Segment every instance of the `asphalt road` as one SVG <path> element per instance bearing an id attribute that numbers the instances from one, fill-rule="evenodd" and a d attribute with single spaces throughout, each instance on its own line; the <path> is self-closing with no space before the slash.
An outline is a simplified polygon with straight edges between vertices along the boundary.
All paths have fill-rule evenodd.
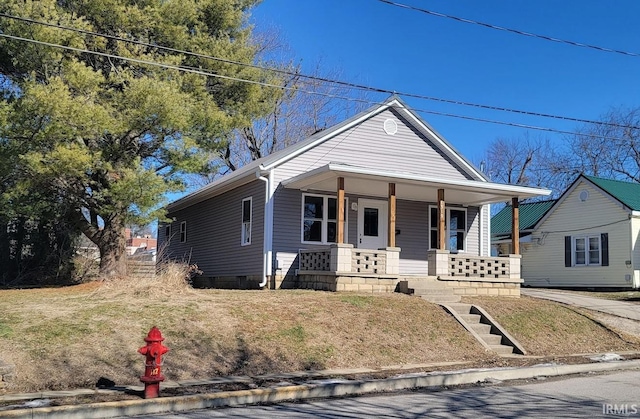
<path id="1" fill-rule="evenodd" d="M 498 384 L 446 390 L 429 390 L 362 397 L 322 400 L 300 403 L 288 403 L 266 406 L 253 406 L 195 411 L 186 413 L 136 417 L 140 418 L 188 419 L 221 418 L 419 418 L 562 418 L 640 416 L 640 371 L 624 371 L 605 375 L 588 375 L 570 378 L 565 377 L 512 385 Z"/>

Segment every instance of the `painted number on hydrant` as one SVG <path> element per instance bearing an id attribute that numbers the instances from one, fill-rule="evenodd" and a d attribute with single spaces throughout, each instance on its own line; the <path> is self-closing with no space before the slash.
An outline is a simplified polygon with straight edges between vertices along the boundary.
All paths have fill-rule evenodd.
<path id="1" fill-rule="evenodd" d="M 154 326 L 144 339 L 147 343 L 146 346 L 140 348 L 138 352 L 145 356 L 145 374 L 139 378 L 145 385 L 144 398 L 154 398 L 159 396 L 159 383 L 166 378 L 161 374 L 161 370 L 163 361 L 162 356 L 170 350 L 161 343 L 165 340 L 158 328 Z"/>

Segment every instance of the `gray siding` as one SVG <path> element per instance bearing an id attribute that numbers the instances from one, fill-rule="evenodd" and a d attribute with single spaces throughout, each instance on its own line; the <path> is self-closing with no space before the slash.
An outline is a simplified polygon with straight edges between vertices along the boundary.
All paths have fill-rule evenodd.
<path id="1" fill-rule="evenodd" d="M 276 183 L 332 162 L 349 164 L 374 169 L 382 169 L 428 176 L 435 176 L 445 179 L 470 179 L 454 162 L 434 147 L 432 142 L 409 125 L 394 110 L 387 110 L 345 132 L 332 138 L 279 166 L 276 172 Z M 398 132 L 394 135 L 389 135 L 382 129 L 385 119 L 392 119 L 398 124 Z"/>
<path id="2" fill-rule="evenodd" d="M 290 273 L 297 268 L 295 258 L 299 249 L 314 246 L 301 243 L 302 192 L 298 190 L 285 189 L 281 187 L 275 192 L 273 250 L 277 263 L 283 274 Z M 426 269 L 427 252 L 429 245 L 429 224 L 428 216 L 429 206 L 436 203 L 397 200 L 397 208 L 396 229 L 401 231 L 396 238 L 396 245 L 402 249 L 400 255 L 400 260 L 424 262 Z M 470 206 L 467 210 L 467 253 L 478 254 L 479 250 L 479 208 Z M 357 202 L 359 198 L 369 198 L 347 194 L 349 205 L 347 212 L 347 242 L 357 247 L 357 211 L 350 209 L 351 203 Z"/>
<path id="3" fill-rule="evenodd" d="M 248 184 L 183 210 L 168 214 L 170 218 L 176 218 L 172 223 L 172 237 L 165 251 L 170 258 L 197 264 L 205 277 L 229 276 L 262 275 L 265 185 L 262 181 L 256 180 Z M 242 214 L 241 210 L 242 200 L 252 196 L 252 218 L 251 245 L 241 246 Z M 187 243 L 180 243 L 180 224 L 183 220 L 187 222 Z M 166 243 L 163 224 L 157 233 L 161 243 Z"/>

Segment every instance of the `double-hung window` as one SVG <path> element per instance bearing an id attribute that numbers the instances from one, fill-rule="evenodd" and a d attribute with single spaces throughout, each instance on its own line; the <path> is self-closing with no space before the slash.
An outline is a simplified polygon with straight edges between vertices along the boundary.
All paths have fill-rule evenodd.
<path id="1" fill-rule="evenodd" d="M 445 245 L 446 249 L 454 251 L 464 251 L 466 247 L 465 244 L 466 240 L 466 227 L 467 213 L 464 208 L 446 208 L 445 223 Z M 438 235 L 438 208 L 432 206 L 430 209 L 430 249 L 437 249 L 439 244 Z"/>
<path id="2" fill-rule="evenodd" d="M 241 245 L 247 245 L 251 244 L 252 217 L 252 198 L 250 197 L 242 200 L 242 215 L 241 238 Z"/>
<path id="3" fill-rule="evenodd" d="M 604 266 L 609 266 L 608 233 L 590 234 L 571 236 L 565 236 L 565 267 Z"/>
<path id="4" fill-rule="evenodd" d="M 593 236 L 573 237 L 574 248 L 574 262 L 576 266 L 600 265 L 600 251 L 601 247 L 600 242 L 600 236 Z"/>
<path id="5" fill-rule="evenodd" d="M 312 243 L 335 243 L 337 240 L 337 227 L 338 223 L 337 202 L 337 198 L 328 196 L 303 194 L 302 235 L 301 242 Z M 345 197 L 345 213 L 344 222 L 345 242 L 347 231 L 347 222 L 346 215 L 347 201 Z"/>

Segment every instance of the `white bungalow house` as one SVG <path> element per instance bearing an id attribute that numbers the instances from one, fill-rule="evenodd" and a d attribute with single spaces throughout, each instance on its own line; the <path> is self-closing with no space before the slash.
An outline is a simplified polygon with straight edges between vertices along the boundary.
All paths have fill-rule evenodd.
<path id="1" fill-rule="evenodd" d="M 572 288 L 640 288 L 640 184 L 580 175 L 535 225 L 531 234 L 530 244 L 522 253 L 522 272 L 525 286 Z"/>
<path id="2" fill-rule="evenodd" d="M 442 278 L 519 278 L 519 256 L 490 259 L 490 203 L 550 194 L 549 190 L 492 183 L 437 132 L 395 96 L 349 119 L 269 156 L 253 162 L 168 205 L 167 210 L 172 223 L 159 225 L 159 246 L 175 258 L 187 258 L 203 272 L 201 284 L 218 287 L 300 287 L 335 290 L 392 291 L 402 275 L 438 276 Z"/>

